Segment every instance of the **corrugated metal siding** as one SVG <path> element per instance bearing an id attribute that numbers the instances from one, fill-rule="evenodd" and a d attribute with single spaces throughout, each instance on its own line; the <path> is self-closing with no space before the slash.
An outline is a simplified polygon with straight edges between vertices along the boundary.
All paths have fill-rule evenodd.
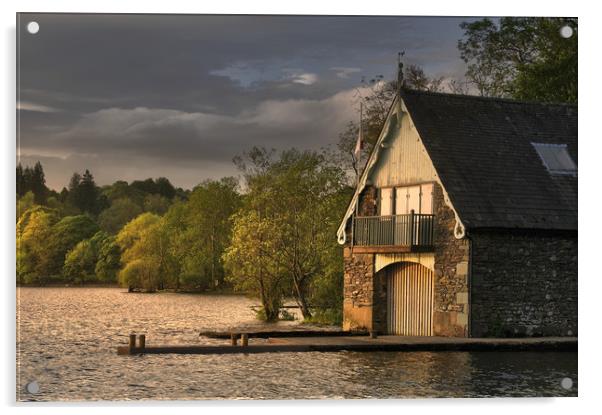
<path id="1" fill-rule="evenodd" d="M 387 281 L 387 328 L 389 334 L 413 336 L 431 336 L 433 331 L 434 280 L 432 271 L 422 265 L 413 263 L 401 263 L 389 267 L 385 269 Z"/>
<path id="2" fill-rule="evenodd" d="M 435 172 L 433 168 L 432 163 L 415 129 L 411 128 L 409 117 L 404 112 L 399 129 L 392 140 L 386 144 L 390 147 L 383 149 L 376 166 L 370 175 L 371 182 L 377 187 L 395 186 L 432 181 L 436 180 Z"/>

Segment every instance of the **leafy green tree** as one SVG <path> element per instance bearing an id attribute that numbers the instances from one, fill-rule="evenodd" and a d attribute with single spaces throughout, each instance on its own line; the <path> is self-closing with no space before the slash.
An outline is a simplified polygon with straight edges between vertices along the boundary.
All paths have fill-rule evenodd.
<path id="1" fill-rule="evenodd" d="M 460 25 L 464 32 L 464 38 L 457 43 L 462 59 L 468 64 L 467 79 L 475 85 L 481 95 L 503 97 L 546 102 L 577 102 L 577 18 L 506 17 L 500 19 L 498 23 L 488 18 L 472 22 L 465 22 Z M 567 25 L 573 29 L 573 36 L 567 39 L 560 36 L 560 29 Z"/>
<path id="2" fill-rule="evenodd" d="M 149 228 L 159 223 L 161 218 L 157 215 L 150 213 L 143 213 L 130 221 L 121 229 L 116 238 L 117 243 L 120 247 L 123 253 L 123 259 L 127 261 L 129 259 L 128 254 L 138 241 L 143 238 L 143 237 Z"/>
<path id="3" fill-rule="evenodd" d="M 283 151 L 278 159 L 273 159 L 273 153 L 255 148 L 247 157 L 246 163 L 242 164 L 245 174 L 248 190 L 244 209 L 256 213 L 255 216 L 243 216 L 245 226 L 237 228 L 240 232 L 245 231 L 257 232 L 269 227 L 269 231 L 261 235 L 261 242 L 270 248 L 263 251 L 262 266 L 276 270 L 289 280 L 291 291 L 305 318 L 311 318 L 312 314 L 308 300 L 313 282 L 325 273 L 333 251 L 340 250 L 333 238 L 348 197 L 345 172 L 325 155 L 316 152 L 292 150 Z M 240 234 L 233 240 L 232 247 L 242 250 L 234 245 L 236 242 L 249 244 L 249 239 L 242 239 Z M 246 256 L 242 261 L 249 260 Z"/>
<path id="4" fill-rule="evenodd" d="M 101 189 L 101 194 L 105 196 L 110 203 L 112 203 L 120 199 L 128 199 L 142 208 L 144 197 L 148 194 L 140 190 L 132 187 L 125 181 L 119 180 L 110 185 L 103 186 Z"/>
<path id="5" fill-rule="evenodd" d="M 59 219 L 57 212 L 46 207 L 36 205 L 24 212 L 17 223 L 16 231 L 17 265 L 16 263 L 17 278 L 20 283 L 28 283 L 43 284 L 48 282 L 48 273 L 45 268 L 47 256 L 47 243 L 50 239 L 53 233 L 53 228 Z"/>
<path id="6" fill-rule="evenodd" d="M 102 231 L 98 231 L 91 238 L 80 241 L 66 254 L 63 270 L 64 277 L 71 282 L 80 283 L 95 281 L 112 282 L 116 281 L 116 270 L 108 268 L 106 264 L 115 267 L 113 253 L 110 246 L 115 247 L 114 238 Z M 96 271 L 99 263 L 103 264 L 100 267 L 102 272 L 112 272 L 112 275 L 101 275 L 100 277 Z M 119 251 L 117 250 L 117 268 L 119 265 Z"/>
<path id="7" fill-rule="evenodd" d="M 232 224 L 230 218 L 238 209 L 240 205 L 240 196 L 237 191 L 238 181 L 231 176 L 217 181 L 209 180 L 202 183 L 193 190 L 185 206 L 186 212 L 185 223 L 187 230 L 182 236 L 181 242 L 190 248 L 190 254 L 184 260 L 185 266 L 184 271 L 188 277 L 187 281 L 195 280 L 190 276 L 197 275 L 199 286 L 208 286 L 214 288 L 222 284 L 224 280 L 224 272 L 222 256 L 225 249 L 230 242 Z"/>
<path id="8" fill-rule="evenodd" d="M 169 199 L 162 195 L 157 193 L 158 194 L 151 194 L 147 195 L 144 199 L 143 206 L 144 211 L 158 214 L 163 215 L 169 209 L 170 203 Z"/>
<path id="9" fill-rule="evenodd" d="M 121 265 L 121 253 L 115 237 L 107 235 L 100 243 L 98 247 L 97 261 L 95 267 L 95 273 L 98 280 L 102 282 L 117 282 L 117 275 Z"/>
<path id="10" fill-rule="evenodd" d="M 286 275 L 278 262 L 273 260 L 273 254 L 277 248 L 274 240 L 271 236 L 274 224 L 267 218 L 262 218 L 258 212 L 253 210 L 242 210 L 233 217 L 234 225 L 231 245 L 225 251 L 223 257 L 227 272 L 227 279 L 239 290 L 257 295 L 260 299 L 266 321 L 274 321 L 278 319 L 279 311 L 282 304 L 286 282 Z"/>
<path id="11" fill-rule="evenodd" d="M 42 263 L 43 274 L 48 276 L 55 277 L 61 275 L 62 268 L 64 264 L 66 255 L 77 243 L 94 235 L 99 229 L 97 224 L 87 215 L 79 215 L 75 216 L 69 216 L 62 219 L 52 226 L 51 230 L 51 234 L 45 244 L 46 250 L 45 257 Z"/>
<path id="12" fill-rule="evenodd" d="M 17 195 L 16 217 L 17 221 L 22 216 L 24 212 L 32 208 L 35 204 L 35 198 L 34 193 L 30 191 L 21 196 L 20 198 L 18 194 Z"/>
<path id="13" fill-rule="evenodd" d="M 131 187 L 145 193 L 150 194 L 158 194 L 168 199 L 172 199 L 176 194 L 176 190 L 167 178 L 161 177 L 155 180 L 149 178 L 143 181 L 139 180 L 133 181 L 130 186 Z"/>
<path id="14" fill-rule="evenodd" d="M 190 243 L 190 237 L 196 230 L 191 228 L 188 224 L 188 207 L 186 203 L 175 199 L 175 201 L 163 217 L 162 222 L 166 236 L 167 241 L 168 253 L 173 262 L 174 288 L 179 291 L 182 288 L 200 290 L 207 289 L 210 285 L 206 283 L 201 276 L 195 273 L 194 263 L 196 263 L 195 257 L 199 255 Z"/>
<path id="15" fill-rule="evenodd" d="M 128 198 L 120 198 L 113 201 L 110 207 L 101 212 L 98 218 L 98 221 L 101 229 L 110 234 L 115 234 L 127 223 L 142 213 L 140 206 Z"/>
<path id="16" fill-rule="evenodd" d="M 154 291 L 175 284 L 177 265 L 174 260 L 169 245 L 169 235 L 161 218 L 157 215 L 149 213 L 144 213 L 125 225 L 118 235 L 116 240 L 122 252 L 121 261 L 124 267 L 119 273 L 119 281 L 130 288 L 141 288 L 147 291 Z"/>
<path id="17" fill-rule="evenodd" d="M 124 268 L 118 273 L 120 285 L 127 286 L 130 291 L 136 288 L 141 288 L 151 292 L 156 290 L 161 277 L 160 270 L 157 263 L 153 257 L 134 259 L 126 263 Z"/>
<path id="18" fill-rule="evenodd" d="M 96 248 L 89 238 L 79 242 L 66 254 L 63 269 L 63 276 L 69 281 L 77 283 L 82 283 L 94 279 L 94 270 L 96 263 L 96 258 L 97 254 L 95 248 Z"/>
<path id="19" fill-rule="evenodd" d="M 155 180 L 156 193 L 170 200 L 173 199 L 176 194 L 176 190 L 167 178 L 161 177 Z"/>

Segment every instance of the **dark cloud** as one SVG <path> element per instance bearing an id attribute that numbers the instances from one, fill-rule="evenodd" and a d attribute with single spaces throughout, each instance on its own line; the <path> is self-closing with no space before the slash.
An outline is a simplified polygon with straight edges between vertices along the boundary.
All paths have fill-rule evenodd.
<path id="1" fill-rule="evenodd" d="M 107 183 L 119 178 L 158 176 L 168 176 L 181 186 L 191 187 L 204 177 L 235 172 L 230 160 L 253 145 L 283 148 L 293 146 L 315 148 L 334 142 L 343 125 L 353 117 L 353 92 L 362 76 L 371 77 L 378 74 L 393 78 L 397 51 L 405 49 L 407 62 L 420 64 L 436 76 L 458 76 L 464 69 L 456 49 L 462 18 L 266 16 L 138 15 L 20 14 L 19 23 L 20 148 L 24 162 L 45 156 L 49 185 L 59 187 L 65 183 L 66 171 L 94 165 L 95 175 Z M 40 23 L 40 32 L 35 35 L 27 34 L 25 26 L 31 19 Z"/>

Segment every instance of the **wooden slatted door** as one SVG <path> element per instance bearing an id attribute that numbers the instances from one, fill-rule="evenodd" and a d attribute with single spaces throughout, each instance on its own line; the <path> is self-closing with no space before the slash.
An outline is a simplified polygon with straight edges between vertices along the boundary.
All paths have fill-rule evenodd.
<path id="1" fill-rule="evenodd" d="M 413 336 L 432 336 L 432 325 L 434 290 L 434 284 L 433 271 L 420 264 L 407 262 L 394 264 L 385 268 L 387 283 L 387 325 L 389 334 Z"/>

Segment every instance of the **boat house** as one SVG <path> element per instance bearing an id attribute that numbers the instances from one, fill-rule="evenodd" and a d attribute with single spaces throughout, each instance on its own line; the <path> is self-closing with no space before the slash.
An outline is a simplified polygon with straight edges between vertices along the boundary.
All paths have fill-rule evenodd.
<path id="1" fill-rule="evenodd" d="M 381 333 L 421 336 L 496 337 L 523 336 L 577 336 L 577 106 L 520 102 L 503 99 L 415 91 L 402 88 L 392 104 L 383 128 L 365 167 L 338 231 L 338 242 L 344 246 L 344 329 L 365 329 Z"/>

